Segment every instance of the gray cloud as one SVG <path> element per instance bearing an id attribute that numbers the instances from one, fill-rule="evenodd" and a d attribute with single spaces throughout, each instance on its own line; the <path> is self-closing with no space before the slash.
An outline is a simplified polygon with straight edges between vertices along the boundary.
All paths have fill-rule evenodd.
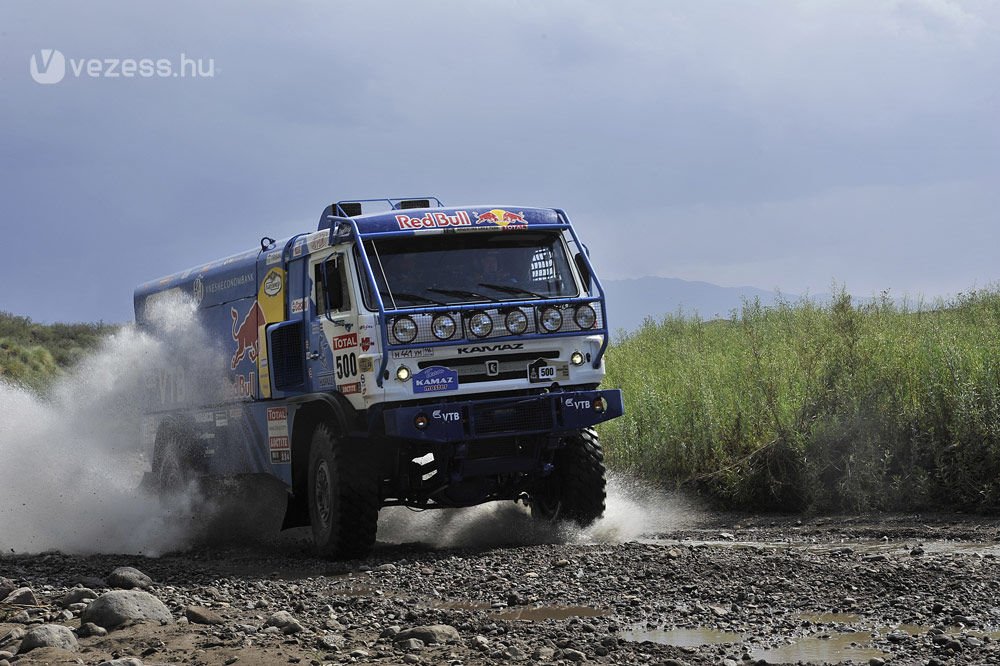
<path id="1" fill-rule="evenodd" d="M 261 235 L 286 236 L 312 226 L 324 204 L 335 198 L 430 192 L 451 203 L 498 202 L 565 207 L 576 219 L 604 274 L 619 277 L 655 274 L 796 291 L 822 291 L 836 278 L 859 290 L 952 291 L 993 280 L 994 224 L 1000 155 L 997 125 L 1000 8 L 987 2 L 857 0 L 844 3 L 530 3 L 173 3 L 161 6 L 40 2 L 0 6 L 0 115 L 7 261 L 0 264 L 0 280 L 17 286 L 0 307 L 42 319 L 128 319 L 133 284 L 252 246 Z M 40 48 L 60 48 L 68 57 L 213 58 L 218 72 L 212 79 L 68 80 L 53 86 L 37 86 L 28 75 L 28 59 Z"/>

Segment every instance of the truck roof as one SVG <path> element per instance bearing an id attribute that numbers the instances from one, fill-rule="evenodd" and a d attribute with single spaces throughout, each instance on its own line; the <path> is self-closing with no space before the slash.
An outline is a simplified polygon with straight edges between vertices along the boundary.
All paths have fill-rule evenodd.
<path id="1" fill-rule="evenodd" d="M 557 209 L 520 207 L 507 205 L 486 205 L 395 209 L 347 217 L 342 202 L 327 207 L 321 216 L 316 232 L 303 234 L 277 241 L 267 251 L 257 248 L 201 265 L 138 285 L 134 293 L 137 319 L 141 319 L 142 306 L 151 295 L 175 291 L 194 296 L 201 307 L 207 307 L 254 296 L 257 292 L 257 264 L 262 254 L 267 254 L 266 266 L 282 264 L 282 255 L 287 248 L 289 256 L 285 259 L 297 258 L 328 246 L 331 225 L 349 219 L 353 221 L 362 237 L 438 233 L 446 231 L 523 230 L 566 223 L 565 217 Z"/>

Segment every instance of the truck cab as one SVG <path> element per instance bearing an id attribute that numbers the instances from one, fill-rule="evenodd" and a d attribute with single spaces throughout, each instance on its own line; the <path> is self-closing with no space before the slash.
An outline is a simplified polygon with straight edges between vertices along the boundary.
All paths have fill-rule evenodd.
<path id="1" fill-rule="evenodd" d="M 337 558 L 364 554 L 374 542 L 379 508 L 396 505 L 418 508 L 464 507 L 500 500 L 524 502 L 539 519 L 589 524 L 603 514 L 605 495 L 603 454 L 593 425 L 623 414 L 621 391 L 600 389 L 608 340 L 603 289 L 568 217 L 562 210 L 493 205 L 445 207 L 434 197 L 414 199 L 354 200 L 333 203 L 322 212 L 316 230 L 278 242 L 263 238 L 260 249 L 141 286 L 136 292 L 137 320 L 148 320 L 147 308 L 168 290 L 182 293 L 195 300 L 205 327 L 228 345 L 219 372 L 228 387 L 221 401 L 198 397 L 149 407 L 147 431 L 154 432 L 151 476 L 162 489 L 194 476 L 268 474 L 282 481 L 290 491 L 286 526 L 311 524 L 319 553 Z M 220 409 L 226 412 L 224 427 L 214 416 Z M 200 443 L 213 441 L 211 455 Z"/>

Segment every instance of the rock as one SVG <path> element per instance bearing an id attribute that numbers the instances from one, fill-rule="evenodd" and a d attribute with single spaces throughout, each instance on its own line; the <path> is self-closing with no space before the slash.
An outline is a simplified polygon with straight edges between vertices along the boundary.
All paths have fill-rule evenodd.
<path id="1" fill-rule="evenodd" d="M 143 662 L 139 659 L 134 657 L 126 658 L 112 659 L 114 660 L 100 662 L 99 666 L 144 666 Z"/>
<path id="2" fill-rule="evenodd" d="M 403 651 L 421 651 L 425 646 L 424 641 L 416 638 L 409 638 L 401 640 L 395 642 L 395 647 Z"/>
<path id="3" fill-rule="evenodd" d="M 560 568 L 568 566 L 571 562 L 567 559 L 560 559 L 554 562 L 554 566 Z"/>
<path id="4" fill-rule="evenodd" d="M 0 599 L 4 599 L 13 591 L 18 588 L 17 584 L 12 580 L 4 577 L 0 577 Z"/>
<path id="5" fill-rule="evenodd" d="M 107 630 L 91 622 L 84 622 L 77 631 L 77 635 L 80 637 L 86 637 L 95 636 L 100 637 L 105 636 L 109 633 Z"/>
<path id="6" fill-rule="evenodd" d="M 514 645 L 512 645 L 503 650 L 503 654 L 507 659 L 514 660 L 520 660 L 525 658 L 525 652 L 518 647 Z"/>
<path id="7" fill-rule="evenodd" d="M 152 594 L 138 590 L 115 590 L 102 595 L 88 605 L 81 615 L 81 622 L 92 622 L 98 626 L 111 630 L 131 621 L 149 621 L 167 623 L 173 622 L 173 618 L 166 606 Z"/>
<path id="8" fill-rule="evenodd" d="M 77 638 L 69 628 L 61 625 L 45 624 L 31 628 L 26 633 L 18 650 L 19 655 L 38 648 L 51 647 L 67 650 L 76 651 L 78 647 Z"/>
<path id="9" fill-rule="evenodd" d="M 6 604 L 21 605 L 37 606 L 38 602 L 36 597 L 30 587 L 22 587 L 15 589 L 3 598 L 2 603 Z"/>
<path id="10" fill-rule="evenodd" d="M 59 603 L 65 608 L 67 608 L 74 604 L 80 603 L 91 600 L 96 599 L 98 595 L 91 589 L 83 587 L 76 587 L 69 590 L 62 598 Z"/>
<path id="11" fill-rule="evenodd" d="M 476 635 L 472 640 L 472 646 L 484 652 L 489 650 L 490 646 L 490 641 L 485 637 L 481 635 Z"/>
<path id="12" fill-rule="evenodd" d="M 535 649 L 532 655 L 532 659 L 545 662 L 552 661 L 555 655 L 555 650 L 550 647 L 540 647 Z"/>
<path id="13" fill-rule="evenodd" d="M 868 661 L 869 666 L 885 666 L 885 660 L 881 658 L 877 657 L 873 657 Z"/>
<path id="14" fill-rule="evenodd" d="M 912 548 L 909 554 L 914 557 L 918 557 L 925 554 L 925 549 L 919 545 Z"/>
<path id="15" fill-rule="evenodd" d="M 682 557 L 682 552 L 676 548 L 671 548 L 666 553 L 668 558 L 673 559 L 678 559 Z"/>
<path id="16" fill-rule="evenodd" d="M 568 648 L 563 651 L 563 656 L 567 659 L 571 661 L 577 662 L 581 662 L 586 661 L 587 657 L 585 653 L 581 651 L 572 648 Z"/>
<path id="17" fill-rule="evenodd" d="M 301 632 L 304 628 L 288 611 L 280 611 L 271 615 L 267 620 L 265 624 L 266 627 L 273 627 L 277 629 L 282 633 L 287 634 L 292 634 Z"/>
<path id="18" fill-rule="evenodd" d="M 368 652 L 362 649 L 354 649 L 350 654 L 350 656 L 359 659 L 367 659 L 369 655 Z"/>
<path id="19" fill-rule="evenodd" d="M 397 572 L 397 566 L 392 563 L 385 563 L 375 568 L 375 572 Z"/>
<path id="20" fill-rule="evenodd" d="M 107 588 L 108 586 L 107 582 L 102 578 L 91 576 L 79 576 L 75 578 L 74 584 L 82 586 L 82 587 L 94 589 Z"/>
<path id="21" fill-rule="evenodd" d="M 457 629 L 450 625 L 439 624 L 435 625 L 431 625 L 415 627 L 401 631 L 396 635 L 395 640 L 397 642 L 411 638 L 415 638 L 422 641 L 426 644 L 435 643 L 443 644 L 451 640 L 460 640 L 460 635 Z"/>
<path id="22" fill-rule="evenodd" d="M 397 635 L 400 631 L 401 627 L 397 625 L 393 625 L 387 627 L 382 630 L 380 634 L 380 638 L 391 638 Z"/>
<path id="23" fill-rule="evenodd" d="M 406 654 L 403 658 L 404 663 L 411 664 L 415 664 L 420 663 L 420 656 L 413 654 Z"/>
<path id="24" fill-rule="evenodd" d="M 114 570 L 108 578 L 108 582 L 109 586 L 128 590 L 137 588 L 142 589 L 149 589 L 153 584 L 152 579 L 141 571 L 132 567 L 119 567 Z"/>
<path id="25" fill-rule="evenodd" d="M 185 616 L 190 622 L 195 624 L 214 625 L 224 624 L 224 619 L 212 610 L 199 606 L 189 606 L 185 608 Z"/>

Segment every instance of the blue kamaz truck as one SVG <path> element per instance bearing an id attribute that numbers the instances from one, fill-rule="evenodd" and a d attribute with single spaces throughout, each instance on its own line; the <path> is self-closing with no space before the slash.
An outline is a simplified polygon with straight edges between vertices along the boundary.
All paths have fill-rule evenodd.
<path id="1" fill-rule="evenodd" d="M 446 207 L 432 198 L 341 201 L 324 209 L 316 231 L 277 241 L 266 237 L 253 250 L 141 285 L 133 295 L 138 326 L 153 327 L 152 308 L 168 295 L 181 295 L 196 302 L 198 321 L 209 336 L 196 367 L 177 366 L 152 379 L 142 430 L 151 457 L 150 484 L 161 492 L 173 492 L 200 478 L 270 475 L 285 485 L 289 495 L 284 527 L 311 525 L 317 550 L 326 557 L 360 557 L 374 545 L 379 508 L 400 505 L 417 508 L 465 507 L 498 500 L 524 501 L 537 518 L 588 525 L 604 513 L 605 473 L 601 446 L 592 426 L 623 414 L 621 391 L 599 389 L 608 337 L 603 290 L 567 215 L 562 210 L 505 206 Z M 203 390 L 221 376 L 223 391 Z"/>

